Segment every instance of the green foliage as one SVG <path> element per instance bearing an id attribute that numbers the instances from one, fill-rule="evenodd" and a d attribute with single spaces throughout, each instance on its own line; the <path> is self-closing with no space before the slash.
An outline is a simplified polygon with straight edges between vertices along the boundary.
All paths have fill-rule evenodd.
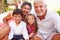
<path id="1" fill-rule="evenodd" d="M 4 7 L 5 7 L 4 10 L 7 11 L 8 7 L 7 0 L 2 0 Z"/>
<path id="2" fill-rule="evenodd" d="M 59 10 L 57 12 L 60 16 L 60 10 Z"/>
<path id="3" fill-rule="evenodd" d="M 15 10 L 13 8 L 8 8 L 7 11 Z"/>
<path id="4" fill-rule="evenodd" d="M 8 8 L 7 0 L 3 0 L 3 2 L 6 8 L 7 6 Z"/>

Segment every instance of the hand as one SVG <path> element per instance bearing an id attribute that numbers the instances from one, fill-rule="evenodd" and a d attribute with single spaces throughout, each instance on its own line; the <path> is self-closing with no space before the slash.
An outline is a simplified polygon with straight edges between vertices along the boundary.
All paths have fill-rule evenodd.
<path id="1" fill-rule="evenodd" d="M 35 34 L 33 33 L 32 33 L 28 36 L 31 37 Z"/>

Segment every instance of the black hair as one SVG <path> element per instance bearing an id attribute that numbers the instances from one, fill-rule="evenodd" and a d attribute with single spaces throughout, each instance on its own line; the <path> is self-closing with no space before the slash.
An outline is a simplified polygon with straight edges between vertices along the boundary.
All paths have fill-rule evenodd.
<path id="1" fill-rule="evenodd" d="M 16 15 L 14 14 L 21 15 L 22 17 L 22 13 L 21 9 L 14 9 L 13 14 L 11 15 Z"/>
<path id="2" fill-rule="evenodd" d="M 29 5 L 30 9 L 32 9 L 32 7 L 31 3 L 27 2 L 23 2 L 21 6 L 21 8 L 25 6 L 25 5 Z"/>

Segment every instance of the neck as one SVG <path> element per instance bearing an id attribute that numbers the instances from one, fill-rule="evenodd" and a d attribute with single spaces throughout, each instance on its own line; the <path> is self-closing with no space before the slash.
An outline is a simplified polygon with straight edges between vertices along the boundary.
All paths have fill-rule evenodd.
<path id="1" fill-rule="evenodd" d="M 29 24 L 27 25 L 34 26 L 33 24 Z"/>
<path id="2" fill-rule="evenodd" d="M 15 22 L 17 26 L 21 23 L 19 22 Z"/>
<path id="3" fill-rule="evenodd" d="M 23 17 L 24 19 L 26 15 L 23 15 Z"/>

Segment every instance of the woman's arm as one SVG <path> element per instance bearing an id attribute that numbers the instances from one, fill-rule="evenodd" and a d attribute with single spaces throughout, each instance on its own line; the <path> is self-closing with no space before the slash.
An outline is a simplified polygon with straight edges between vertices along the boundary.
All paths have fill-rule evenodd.
<path id="1" fill-rule="evenodd" d="M 5 17 L 3 18 L 3 22 L 6 23 L 8 23 L 9 20 L 12 19 L 12 14 L 10 13 Z"/>
<path id="2" fill-rule="evenodd" d="M 22 33 L 23 31 L 23 36 L 25 40 L 29 40 L 29 37 L 26 26 L 26 23 L 24 23 L 23 25 L 23 29 Z"/>
<path id="3" fill-rule="evenodd" d="M 0 39 L 1 39 L 6 35 L 8 35 L 10 31 L 10 27 L 8 26 L 4 26 L 4 28 L 1 28 L 0 31 Z"/>

